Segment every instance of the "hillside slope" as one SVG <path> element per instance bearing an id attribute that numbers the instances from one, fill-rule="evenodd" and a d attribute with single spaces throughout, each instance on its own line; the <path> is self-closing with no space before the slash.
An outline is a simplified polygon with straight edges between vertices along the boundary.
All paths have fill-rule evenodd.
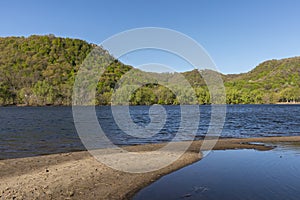
<path id="1" fill-rule="evenodd" d="M 232 78 L 228 80 L 225 84 L 228 89 L 228 103 L 249 103 L 253 102 L 262 103 L 290 102 L 296 101 L 300 102 L 300 57 L 295 57 L 293 58 L 289 58 L 278 60 L 272 60 L 266 61 L 260 64 L 248 73 L 241 74 Z"/>
<path id="2" fill-rule="evenodd" d="M 97 47 L 100 52 L 100 58 L 106 55 L 110 56 L 108 52 L 95 45 L 77 39 L 61 38 L 50 35 L 44 36 L 16 37 L 0 38 L 0 105 L 70 105 L 72 100 L 72 90 L 76 74 L 80 65 L 93 48 Z M 95 102 L 102 105 L 110 104 L 112 95 L 117 88 L 121 87 L 120 82 L 126 85 L 136 84 L 142 86 L 132 92 L 130 88 L 126 88 L 121 91 L 125 95 L 131 92 L 129 99 L 131 105 L 147 104 L 192 104 L 196 103 L 203 104 L 210 104 L 210 95 L 203 79 L 197 70 L 190 71 L 182 73 L 154 73 L 144 72 L 122 63 L 115 59 L 107 68 L 103 75 L 101 76 L 97 85 L 97 90 Z M 262 63 L 248 73 L 225 75 L 208 70 L 201 73 L 216 73 L 222 77 L 226 88 L 226 103 L 231 104 L 257 103 L 300 102 L 300 57 L 296 57 L 279 60 L 271 60 Z M 184 76 L 193 88 L 197 98 L 192 98 L 193 91 L 186 88 L 186 83 L 182 78 Z M 174 88 L 178 91 L 176 95 L 169 88 Z M 115 102 L 121 104 L 125 100 L 119 99 Z M 122 76 L 129 71 L 130 71 L 131 76 Z"/>
<path id="3" fill-rule="evenodd" d="M 72 89 L 76 73 L 78 70 L 79 66 L 95 46 L 84 41 L 76 39 L 65 38 L 61 38 L 50 35 L 45 36 L 15 37 L 0 38 L 0 105 L 22 104 L 23 105 L 70 105 L 71 101 Z M 102 79 L 103 84 L 99 86 L 99 90 L 103 91 L 110 90 L 117 78 L 115 77 L 120 75 L 130 68 L 117 61 L 111 64 L 106 73 L 106 78 Z M 107 52 L 102 49 L 104 55 Z"/>

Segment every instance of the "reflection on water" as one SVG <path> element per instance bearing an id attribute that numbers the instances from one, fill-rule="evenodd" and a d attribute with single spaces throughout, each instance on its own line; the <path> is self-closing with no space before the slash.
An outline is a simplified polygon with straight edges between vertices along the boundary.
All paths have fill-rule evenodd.
<path id="1" fill-rule="evenodd" d="M 273 146 L 276 145 L 277 149 L 276 147 L 273 151 L 276 153 L 281 154 L 289 154 L 297 156 L 300 156 L 300 142 L 292 142 L 294 143 L 288 142 L 283 142 L 279 143 L 271 143 L 269 144 Z"/>
<path id="2" fill-rule="evenodd" d="M 298 200 L 300 197 L 300 143 L 280 143 L 274 150 L 268 151 L 244 150 L 237 150 L 215 151 L 202 160 L 175 172 L 165 176 L 156 182 L 140 191 L 134 198 L 135 200 L 144 199 L 172 199 L 229 200 L 259 200 L 264 199 L 281 200 L 285 199 L 292 200 Z"/>

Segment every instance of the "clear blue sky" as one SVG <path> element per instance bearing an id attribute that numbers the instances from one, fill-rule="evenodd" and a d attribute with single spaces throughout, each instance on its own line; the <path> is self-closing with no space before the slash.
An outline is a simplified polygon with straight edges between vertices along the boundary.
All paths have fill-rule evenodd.
<path id="1" fill-rule="evenodd" d="M 30 0 L 23 1 L 8 0 L 1 1 L 0 12 L 0 36 L 27 36 L 33 34 L 54 34 L 58 36 L 78 38 L 98 44 L 112 35 L 128 29 L 153 26 L 173 29 L 181 32 L 193 38 L 205 48 L 214 60 L 219 70 L 224 73 L 236 73 L 249 71 L 261 62 L 268 59 L 288 57 L 300 55 L 300 0 L 294 0 L 191 0 L 183 1 L 167 0 L 100 0 L 96 1 L 54 0 L 50 1 Z M 123 62 L 135 65 L 150 61 L 144 55 L 124 57 Z M 168 65 L 184 65 L 180 62 L 166 55 Z M 181 66 L 182 72 L 189 66 Z"/>

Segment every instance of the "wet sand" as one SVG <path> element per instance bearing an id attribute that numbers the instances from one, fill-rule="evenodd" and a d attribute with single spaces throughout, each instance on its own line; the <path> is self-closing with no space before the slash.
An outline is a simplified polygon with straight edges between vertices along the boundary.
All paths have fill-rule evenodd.
<path id="1" fill-rule="evenodd" d="M 65 153 L 26 158 L 0 160 L 0 198 L 3 199 L 94 199 L 130 199 L 136 192 L 164 175 L 172 172 L 199 160 L 201 156 L 198 151 L 203 141 L 195 141 L 184 155 L 173 164 L 157 171 L 140 174 L 135 174 L 118 171 L 110 168 L 100 163 L 96 160 L 86 151 L 80 152 Z M 258 138 L 236 139 L 220 139 L 214 148 L 215 150 L 236 149 L 246 149 L 269 150 L 273 147 L 255 143 L 289 142 L 300 141 L 300 136 L 294 137 L 276 137 Z M 149 144 L 124 147 L 127 151 L 152 151 L 166 145 L 164 144 Z M 180 145 L 185 142 L 179 142 L 175 144 Z"/>

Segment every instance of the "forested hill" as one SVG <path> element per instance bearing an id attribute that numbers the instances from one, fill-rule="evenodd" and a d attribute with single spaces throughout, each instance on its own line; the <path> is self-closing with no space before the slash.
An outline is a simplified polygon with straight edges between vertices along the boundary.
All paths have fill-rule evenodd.
<path id="1" fill-rule="evenodd" d="M 45 36 L 13 37 L 0 38 L 0 105 L 7 105 L 71 105 L 72 89 L 76 73 L 80 65 L 86 57 L 95 46 L 84 41 L 76 39 L 65 38 L 61 38 L 50 35 Z M 130 68 L 117 61 L 112 64 L 108 70 L 110 76 L 103 80 L 106 83 L 102 84 L 104 92 L 110 89 L 112 80 L 116 80 L 115 76 L 119 76 Z"/>
<path id="2" fill-rule="evenodd" d="M 260 64 L 252 70 L 250 72 L 237 75 L 230 78 L 226 81 L 225 85 L 227 89 L 227 99 L 228 103 L 266 103 L 289 102 L 300 102 L 300 57 L 294 57 L 278 60 L 272 60 L 266 61 Z"/>
<path id="3" fill-rule="evenodd" d="M 72 89 L 77 71 L 80 65 L 86 57 L 96 45 L 90 44 L 82 40 L 66 38 L 60 38 L 53 35 L 45 35 L 47 36 L 12 37 L 0 38 L 0 105 L 71 105 Z M 187 104 L 191 103 L 210 104 L 210 96 L 203 80 L 196 70 L 182 73 L 164 73 L 160 74 L 156 73 L 146 73 L 124 64 L 115 59 L 108 67 L 103 75 L 99 80 L 97 87 L 96 104 L 110 104 L 113 91 L 118 87 L 118 82 L 123 75 L 131 69 L 132 76 L 126 80 L 122 80 L 125 84 L 154 82 L 152 84 L 148 84 L 136 90 L 130 97 L 130 103 L 134 105 L 145 104 L 174 104 L 183 103 Z M 264 62 L 248 73 L 231 75 L 226 75 L 220 74 L 225 82 L 227 98 L 226 99 L 227 103 L 265 103 L 288 102 L 299 101 L 300 91 L 300 58 L 297 57 L 280 60 L 272 60 Z M 191 91 L 187 90 L 183 87 L 178 89 L 181 93 L 175 95 L 166 87 L 152 81 L 155 76 L 164 85 L 170 84 L 171 89 L 175 84 L 177 88 L 186 83 L 181 80 L 183 75 L 193 87 L 197 97 L 196 99 L 192 98 Z M 109 53 L 97 46 L 105 56 Z M 123 90 L 124 94 L 129 91 Z"/>

